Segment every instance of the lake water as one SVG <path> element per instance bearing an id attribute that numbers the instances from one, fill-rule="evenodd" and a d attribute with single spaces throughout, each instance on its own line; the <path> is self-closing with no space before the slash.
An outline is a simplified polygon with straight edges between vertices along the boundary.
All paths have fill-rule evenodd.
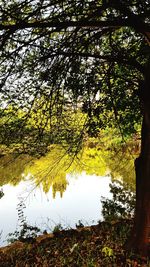
<path id="1" fill-rule="evenodd" d="M 17 186 L 5 185 L 3 186 L 4 196 L 0 200 L 0 212 L 1 216 L 0 225 L 0 230 L 2 233 L 0 243 L 1 246 L 6 245 L 7 235 L 13 232 L 17 229 L 19 224 L 17 206 L 22 199 L 26 207 L 23 210 L 26 221 L 29 225 L 38 226 L 42 230 L 48 230 L 49 233 L 56 225 L 61 224 L 65 228 L 74 227 L 79 220 L 85 225 L 95 224 L 97 221 L 102 219 L 101 210 L 101 201 L 100 203 L 101 196 L 111 198 L 111 194 L 109 191 L 109 184 L 111 180 L 110 176 L 104 176 L 88 175 L 84 172 L 77 176 L 67 175 L 66 177 L 68 185 L 61 198 L 59 191 L 53 199 L 52 187 L 48 193 L 44 193 L 41 186 L 35 188 L 34 184 L 29 180 L 20 182 Z"/>
<path id="2" fill-rule="evenodd" d="M 121 179 L 133 190 L 135 184 L 134 173 L 134 163 L 132 155 L 129 153 L 123 154 L 121 151 L 117 152 L 103 151 L 92 147 L 84 150 L 81 157 L 72 159 L 68 154 L 64 153 L 63 149 L 55 145 L 47 155 L 39 158 L 34 158 L 28 155 L 21 155 L 17 157 L 11 154 L 0 157 L 0 188 L 4 190 L 4 195 L 0 200 L 0 212 L 1 216 L 0 225 L 0 232 L 2 231 L 0 242 L 0 246 L 5 245 L 9 233 L 13 233 L 19 227 L 20 222 L 18 214 L 21 201 L 26 205 L 22 210 L 25 221 L 28 225 L 34 226 L 38 226 L 42 231 L 46 230 L 50 233 L 56 225 L 61 224 L 63 228 L 75 227 L 79 220 L 85 225 L 95 224 L 102 219 L 101 210 L 101 197 L 111 198 L 109 183 L 115 179 Z"/>

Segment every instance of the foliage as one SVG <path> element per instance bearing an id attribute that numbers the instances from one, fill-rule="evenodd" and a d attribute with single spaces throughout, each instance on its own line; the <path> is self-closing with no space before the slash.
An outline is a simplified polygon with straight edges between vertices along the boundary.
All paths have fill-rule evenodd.
<path id="1" fill-rule="evenodd" d="M 18 240 L 22 242 L 33 243 L 34 243 L 35 239 L 40 232 L 41 232 L 39 228 L 36 226 L 32 226 L 27 223 L 26 218 L 24 212 L 25 207 L 26 209 L 23 198 L 20 198 L 20 200 L 17 206 L 18 217 L 19 227 L 21 229 L 17 229 L 14 233 L 9 233 L 8 236 L 7 241 L 8 243 L 12 243 Z"/>
<path id="2" fill-rule="evenodd" d="M 63 229 L 61 224 L 58 224 L 54 227 L 53 232 L 54 234 L 59 232 L 59 231 Z"/>
<path id="3" fill-rule="evenodd" d="M 132 192 L 130 188 L 129 190 L 129 185 L 124 183 L 120 181 L 115 181 L 114 183 L 110 184 L 110 191 L 112 194 L 112 199 L 110 199 L 102 198 L 101 203 L 102 201 L 102 213 L 104 220 L 109 221 L 124 219 L 126 219 L 133 218 L 134 214 L 135 206 L 135 192 Z"/>
<path id="4" fill-rule="evenodd" d="M 35 226 L 27 225 L 29 224 L 24 223 L 21 228 L 19 232 L 17 229 L 14 233 L 9 233 L 8 236 L 7 241 L 8 243 L 12 243 L 19 240 L 19 241 L 24 242 L 30 243 L 34 243 L 34 241 L 38 234 L 41 232 L 39 228 Z"/>
<path id="5" fill-rule="evenodd" d="M 32 154 L 44 154 L 47 150 L 47 146 L 53 142 L 54 137 L 57 137 L 55 142 L 71 144 L 70 152 L 76 153 L 75 145 L 79 148 L 86 129 L 87 133 L 92 136 L 96 136 L 100 130 L 114 125 L 120 129 L 121 133 L 128 136 L 136 131 L 136 126 L 141 120 L 139 96 L 144 76 L 144 72 L 149 56 L 149 49 L 146 41 L 149 37 L 149 5 L 148 1 L 112 1 L 55 1 L 49 2 L 45 0 L 27 1 L 21 0 L 11 1 L 1 1 L 0 44 L 0 71 L 1 85 L 0 97 L 1 103 L 0 118 L 0 143 L 8 146 L 12 144 L 24 144 L 21 148 Z M 70 114 L 80 110 L 85 113 L 86 119 L 79 130 L 80 134 L 73 134 L 77 124 L 70 128 Z"/>
<path id="6" fill-rule="evenodd" d="M 113 250 L 112 249 L 108 247 L 104 247 L 102 250 L 102 254 L 103 252 L 106 257 L 108 256 L 109 257 L 113 256 Z"/>
<path id="7" fill-rule="evenodd" d="M 76 112 L 69 107 L 61 111 L 59 109 L 59 115 L 55 104 L 49 103 L 45 104 L 46 100 L 43 98 L 35 101 L 35 102 L 30 110 L 30 115 L 25 109 L 23 110 L 15 106 L 8 105 L 6 109 L 1 109 L 0 115 L 0 128 L 1 132 L 0 139 L 0 152 L 2 155 L 8 153 L 23 153 L 27 153 L 31 155 L 37 156 L 41 156 L 45 154 L 48 150 L 48 146 L 53 143 L 57 144 L 61 144 L 69 153 L 78 153 L 82 142 L 82 132 L 85 124 L 86 116 L 82 113 L 80 111 Z M 46 105 L 52 105 L 53 109 L 51 112 L 51 117 L 49 117 L 49 112 L 50 107 Z"/>
<path id="8" fill-rule="evenodd" d="M 150 27 L 149 10 L 149 1 L 134 0 L 130 1 L 118 0 L 79 1 L 35 0 L 31 1 L 21 0 L 14 0 L 6 1 L 0 0 L 0 12 L 1 16 L 0 25 L 0 113 L 0 144 L 8 149 L 15 145 L 19 153 L 23 152 L 34 155 L 43 156 L 48 150 L 49 145 L 53 143 L 61 145 L 70 154 L 77 155 L 82 148 L 82 141 L 87 135 L 96 137 L 101 129 L 109 129 L 113 126 L 118 128 L 122 136 L 128 137 L 135 133 L 141 121 L 141 108 L 144 115 L 144 123 L 148 121 L 146 112 L 149 108 L 149 90 L 147 72 L 149 60 Z M 81 125 L 74 123 L 70 126 L 72 111 L 76 113 L 82 111 L 85 115 Z M 68 113 L 63 117 L 66 108 Z M 79 131 L 75 131 L 77 127 Z"/>

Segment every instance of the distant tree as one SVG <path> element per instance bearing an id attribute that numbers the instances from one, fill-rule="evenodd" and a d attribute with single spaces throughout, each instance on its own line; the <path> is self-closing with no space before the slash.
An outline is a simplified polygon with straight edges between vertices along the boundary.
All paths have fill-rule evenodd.
<path id="1" fill-rule="evenodd" d="M 55 99 L 55 103 L 60 114 L 65 107 L 66 98 L 75 107 L 81 104 L 83 111 L 88 114 L 88 120 L 86 124 L 88 131 L 93 133 L 97 126 L 104 128 L 106 124 L 111 126 L 111 119 L 107 116 L 108 112 L 113 114 L 116 123 L 123 133 L 129 134 L 135 131 L 135 125 L 142 117 L 141 150 L 139 158 L 135 161 L 136 181 L 136 209 L 134 229 L 129 247 L 134 249 L 142 255 L 148 255 L 150 214 L 150 69 L 149 54 L 150 32 L 150 6 L 148 0 L 100 0 L 94 1 L 90 0 L 82 1 L 32 0 L 14 0 L 6 1 L 0 0 L 0 7 L 0 77 L 1 81 L 0 88 L 1 108 L 10 103 L 27 110 L 29 115 L 35 101 L 43 96 L 45 97 L 45 103 L 52 103 L 51 99 Z M 47 105 L 49 112 L 50 117 L 52 106 Z M 63 101 L 59 102 L 60 96 Z"/>

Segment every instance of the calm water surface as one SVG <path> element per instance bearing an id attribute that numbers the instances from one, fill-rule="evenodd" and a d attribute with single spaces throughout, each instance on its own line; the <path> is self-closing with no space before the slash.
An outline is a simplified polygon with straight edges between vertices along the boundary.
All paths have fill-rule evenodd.
<path id="1" fill-rule="evenodd" d="M 101 210 L 101 204 L 100 200 L 102 196 L 111 198 L 111 194 L 109 191 L 109 184 L 111 180 L 110 176 L 105 176 L 87 175 L 84 171 L 78 176 L 71 176 L 67 175 L 68 185 L 62 197 L 58 191 L 54 199 L 52 193 L 52 189 L 51 187 L 48 193 L 44 193 L 41 187 L 34 189 L 34 185 L 28 180 L 20 183 L 16 186 L 4 185 L 3 190 L 5 195 L 0 200 L 0 214 L 1 212 L 0 230 L 2 233 L 0 243 L 1 246 L 6 244 L 7 237 L 8 233 L 14 232 L 19 226 L 17 206 L 23 198 L 26 207 L 23 211 L 26 218 L 27 223 L 34 226 L 38 226 L 42 230 L 46 230 L 51 231 L 56 225 L 60 223 L 64 228 L 71 227 L 75 227 L 76 223 L 81 220 L 83 224 L 88 225 L 96 223 L 98 220 L 102 219 Z"/>

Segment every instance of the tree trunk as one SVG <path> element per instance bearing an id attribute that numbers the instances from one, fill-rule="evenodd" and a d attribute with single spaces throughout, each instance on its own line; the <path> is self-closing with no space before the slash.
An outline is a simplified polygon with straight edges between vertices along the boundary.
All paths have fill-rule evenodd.
<path id="1" fill-rule="evenodd" d="M 139 157 L 135 161 L 136 183 L 136 202 L 135 215 L 133 231 L 132 230 L 130 241 L 127 246 L 128 249 L 131 249 L 142 256 L 150 256 L 150 64 L 148 64 L 145 77 L 145 81 L 144 81 L 141 92 L 141 100 L 143 112 L 143 119 L 141 135 L 141 152 Z"/>
<path id="2" fill-rule="evenodd" d="M 148 256 L 149 252 L 149 248 L 150 226 L 150 131 L 149 133 L 149 138 L 147 135 L 147 141 L 140 156 L 136 161 L 135 165 L 136 173 L 136 200 L 135 221 L 135 227 L 134 225 L 135 232 L 133 236 L 134 240 L 134 245 L 133 249 L 139 254 L 143 256 Z"/>

